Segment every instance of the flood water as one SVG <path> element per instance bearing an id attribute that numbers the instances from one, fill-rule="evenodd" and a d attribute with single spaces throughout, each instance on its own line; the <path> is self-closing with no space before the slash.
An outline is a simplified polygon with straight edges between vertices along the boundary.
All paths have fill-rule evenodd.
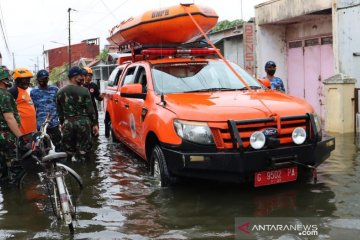
<path id="1" fill-rule="evenodd" d="M 355 231 L 359 231 L 360 207 L 360 157 L 356 139 L 354 134 L 336 135 L 336 149 L 331 156 L 318 170 L 318 183 L 314 185 L 311 179 L 303 179 L 294 183 L 259 188 L 245 187 L 240 185 L 203 182 L 186 182 L 174 188 L 160 188 L 148 174 L 146 165 L 121 144 L 113 143 L 104 137 L 102 125 L 101 132 L 95 157 L 84 163 L 73 163 L 69 164 L 82 176 L 86 186 L 78 202 L 78 218 L 73 239 L 233 239 L 235 235 L 235 217 L 317 217 L 322 219 L 343 218 L 352 224 L 329 224 L 327 231 L 321 233 L 320 239 L 353 239 L 354 236 L 343 231 L 344 228 L 351 228 Z M 44 212 L 36 199 L 14 188 L 1 186 L 0 191 L 0 239 L 71 239 L 68 233 L 68 228 L 57 222 L 50 212 Z M 280 239 L 297 239 L 284 237 Z"/>

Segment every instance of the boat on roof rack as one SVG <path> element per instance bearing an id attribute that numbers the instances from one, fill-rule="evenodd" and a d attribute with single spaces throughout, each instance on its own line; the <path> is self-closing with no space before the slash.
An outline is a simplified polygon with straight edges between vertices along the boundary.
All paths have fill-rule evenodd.
<path id="1" fill-rule="evenodd" d="M 189 17 L 185 9 L 185 6 L 191 14 L 196 20 L 200 27 L 206 32 L 212 29 L 217 24 L 218 16 L 212 8 L 192 4 L 190 5 L 179 5 L 161 9 L 147 11 L 141 15 L 136 17 L 132 17 L 127 20 L 120 23 L 112 28 L 110 32 L 110 36 L 106 39 L 111 43 L 128 48 L 128 44 L 135 46 L 138 45 L 171 45 L 182 44 L 201 35 L 196 26 Z"/>

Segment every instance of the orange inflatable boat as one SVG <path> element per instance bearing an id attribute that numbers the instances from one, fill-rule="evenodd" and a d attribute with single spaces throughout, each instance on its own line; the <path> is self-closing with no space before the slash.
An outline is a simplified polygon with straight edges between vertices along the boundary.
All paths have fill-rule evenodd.
<path id="1" fill-rule="evenodd" d="M 184 6 L 182 5 L 174 6 L 162 9 L 148 11 L 138 17 L 134 17 L 122 22 L 111 29 L 110 35 L 107 39 L 111 44 L 122 45 L 127 43 L 134 42 L 144 45 L 151 44 L 179 44 L 184 43 L 200 34 L 197 28 L 188 15 L 185 10 L 186 7 L 205 32 L 208 31 L 216 25 L 218 18 L 217 14 L 212 8 L 199 6 L 193 4 Z"/>

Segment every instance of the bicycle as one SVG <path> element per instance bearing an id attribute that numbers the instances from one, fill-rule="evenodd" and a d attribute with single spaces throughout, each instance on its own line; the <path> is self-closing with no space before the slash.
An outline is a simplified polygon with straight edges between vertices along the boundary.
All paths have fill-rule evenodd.
<path id="1" fill-rule="evenodd" d="M 60 162 L 67 159 L 67 154 L 64 152 L 54 152 L 54 147 L 49 136 L 46 132 L 47 127 L 50 121 L 49 114 L 41 127 L 40 131 L 21 136 L 17 145 L 17 157 L 23 170 L 17 178 L 17 184 L 20 189 L 37 191 L 40 190 L 47 196 L 54 214 L 58 220 L 62 220 L 68 227 L 72 235 L 74 232 L 74 226 L 73 222 L 76 218 L 76 202 L 77 198 L 80 194 L 83 187 L 83 182 L 80 176 L 71 168 Z"/>

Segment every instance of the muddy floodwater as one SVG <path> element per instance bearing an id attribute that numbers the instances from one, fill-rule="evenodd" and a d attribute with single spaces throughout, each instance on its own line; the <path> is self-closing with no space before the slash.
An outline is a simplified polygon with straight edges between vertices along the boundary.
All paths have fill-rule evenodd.
<path id="1" fill-rule="evenodd" d="M 174 188 L 160 188 L 148 174 L 147 166 L 123 145 L 114 143 L 104 137 L 103 125 L 101 128 L 101 134 L 95 156 L 84 163 L 70 163 L 69 165 L 81 175 L 86 186 L 79 199 L 77 208 L 78 216 L 73 239 L 235 239 L 235 219 L 239 217 L 316 217 L 327 223 L 327 230 L 321 232 L 317 239 L 352 239 L 360 234 L 360 154 L 356 137 L 352 134 L 336 135 L 336 149 L 331 156 L 318 170 L 318 183 L 314 184 L 310 178 L 287 184 L 258 188 L 233 184 L 225 184 L 210 182 L 185 182 Z M 21 192 L 16 188 L 0 186 L 0 239 L 72 239 L 68 233 L 68 228 L 58 223 L 51 213 L 43 208 L 36 194 Z M 346 221 L 333 222 L 333 219 L 346 219 Z M 280 239 L 297 239 L 284 236 Z"/>

